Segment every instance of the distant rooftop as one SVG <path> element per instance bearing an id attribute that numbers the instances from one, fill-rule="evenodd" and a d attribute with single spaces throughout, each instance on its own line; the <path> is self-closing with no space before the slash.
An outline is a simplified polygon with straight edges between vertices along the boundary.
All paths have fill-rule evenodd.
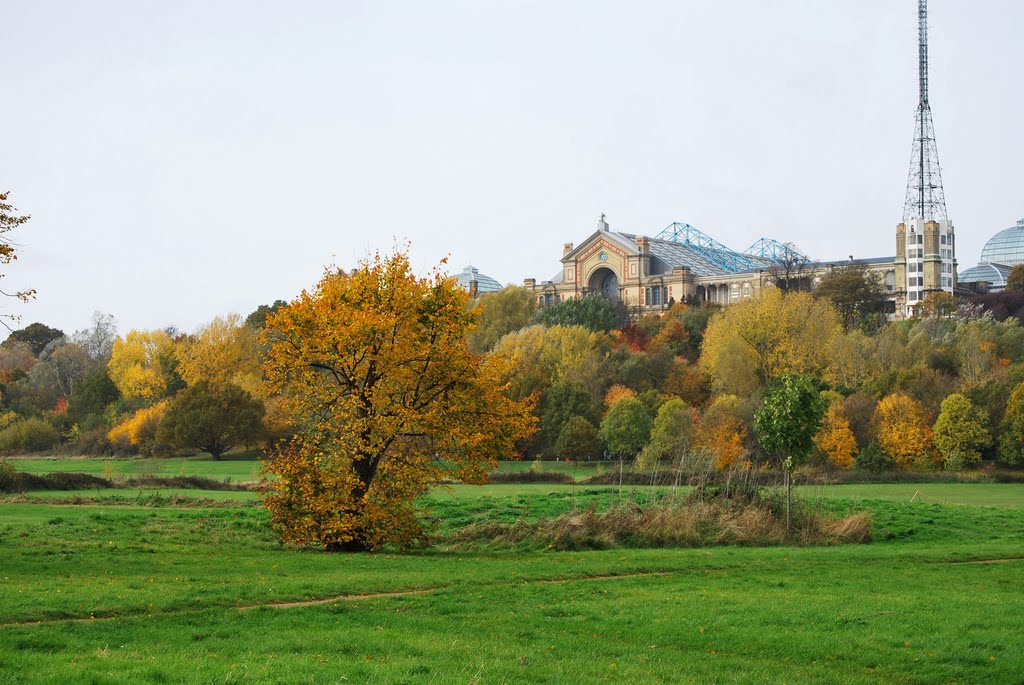
<path id="1" fill-rule="evenodd" d="M 456 279 L 463 288 L 467 290 L 471 290 L 471 282 L 476 281 L 477 284 L 476 289 L 478 293 L 494 292 L 502 289 L 502 285 L 492 277 L 480 273 L 479 269 L 471 265 L 467 265 L 461 272 L 456 275 Z"/>

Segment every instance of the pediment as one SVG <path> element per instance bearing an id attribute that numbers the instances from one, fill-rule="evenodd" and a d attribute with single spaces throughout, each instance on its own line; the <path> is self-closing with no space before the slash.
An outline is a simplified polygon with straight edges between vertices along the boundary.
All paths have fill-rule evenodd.
<path id="1" fill-rule="evenodd" d="M 572 263 L 586 258 L 598 250 L 605 249 L 621 256 L 630 256 L 639 255 L 639 251 L 634 242 L 612 231 L 598 230 L 592 234 L 579 245 L 561 259 L 564 264 Z"/>

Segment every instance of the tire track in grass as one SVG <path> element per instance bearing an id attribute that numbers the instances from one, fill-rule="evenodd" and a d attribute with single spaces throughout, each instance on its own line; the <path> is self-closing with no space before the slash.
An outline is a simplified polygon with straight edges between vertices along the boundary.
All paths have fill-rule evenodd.
<path id="1" fill-rule="evenodd" d="M 125 612 L 98 616 L 58 617 L 9 622 L 0 624 L 0 629 L 60 623 L 89 622 L 108 621 L 125 618 L 150 617 L 154 618 L 209 611 L 213 609 L 244 611 L 263 608 L 276 609 L 285 609 L 309 607 L 347 601 L 356 601 L 424 595 L 455 587 L 454 585 L 441 585 L 432 587 L 406 590 L 348 594 L 304 600 L 269 602 L 245 605 L 212 605 L 201 608 L 187 607 L 158 612 L 146 611 Z M 578 576 L 547 578 L 517 579 L 506 581 L 476 584 L 477 587 L 490 587 L 537 584 L 562 584 L 576 582 L 599 582 L 644 577 L 673 575 L 668 571 L 648 571 L 620 574 L 610 574 L 594 576 Z"/>
<path id="2" fill-rule="evenodd" d="M 973 560 L 963 560 L 939 562 L 943 564 L 952 565 L 979 564 L 995 564 L 1017 562 L 1024 561 L 1024 557 L 1010 557 L 1006 558 L 983 559 Z"/>

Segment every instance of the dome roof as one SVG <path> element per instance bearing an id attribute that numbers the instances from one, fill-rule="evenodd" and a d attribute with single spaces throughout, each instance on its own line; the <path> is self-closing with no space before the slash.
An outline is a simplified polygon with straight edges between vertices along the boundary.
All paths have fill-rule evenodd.
<path id="1" fill-rule="evenodd" d="M 458 283 L 466 290 L 471 290 L 471 282 L 476 280 L 476 291 L 479 293 L 494 292 L 502 289 L 502 285 L 495 279 L 479 272 L 479 270 L 471 265 L 469 265 L 456 275 Z"/>
<path id="2" fill-rule="evenodd" d="M 1013 265 L 1024 263 L 1024 219 L 1020 219 L 1015 226 L 1002 230 L 989 239 L 982 251 L 980 262 L 985 263 L 995 263 Z"/>
<path id="3" fill-rule="evenodd" d="M 1005 288 L 1006 282 L 1012 267 L 996 263 L 996 264 L 989 263 L 975 266 L 962 272 L 958 276 L 958 283 L 963 284 L 973 284 L 981 282 L 989 284 L 989 288 L 993 290 L 1000 290 Z"/>

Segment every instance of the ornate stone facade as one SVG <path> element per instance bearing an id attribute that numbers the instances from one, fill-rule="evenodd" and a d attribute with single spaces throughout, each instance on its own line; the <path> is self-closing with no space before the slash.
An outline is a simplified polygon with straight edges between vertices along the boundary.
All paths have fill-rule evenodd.
<path id="1" fill-rule="evenodd" d="M 789 268 L 767 258 L 744 255 L 746 262 L 755 264 L 754 268 L 730 270 L 721 267 L 709 250 L 674 241 L 612 231 L 602 216 L 597 230 L 578 245 L 564 244 L 560 272 L 550 280 L 525 279 L 524 286 L 536 295 L 541 306 L 596 293 L 624 303 L 629 308 L 642 311 L 658 311 L 666 309 L 671 302 L 686 301 L 709 302 L 725 305 L 752 297 L 763 288 L 775 286 L 778 280 L 785 279 L 794 284 L 799 280 L 804 288 L 813 287 L 824 274 L 849 262 L 808 263 Z M 889 257 L 864 260 L 895 297 L 897 280 L 895 258 Z"/>

